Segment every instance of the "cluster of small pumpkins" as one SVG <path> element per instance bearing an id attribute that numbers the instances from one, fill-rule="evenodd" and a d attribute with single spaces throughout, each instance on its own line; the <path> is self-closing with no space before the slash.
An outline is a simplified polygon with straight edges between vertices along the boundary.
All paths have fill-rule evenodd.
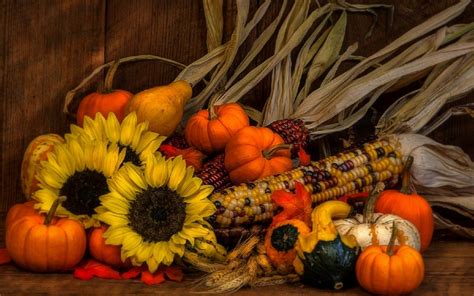
<path id="1" fill-rule="evenodd" d="M 59 198 L 47 214 L 42 214 L 34 209 L 35 201 L 28 201 L 24 203 L 14 205 L 9 211 L 6 218 L 6 245 L 9 255 L 17 265 L 27 270 L 38 272 L 58 272 L 71 270 L 83 259 L 87 249 L 92 257 L 99 261 L 116 268 L 132 267 L 129 261 L 122 262 L 119 247 L 106 244 L 102 234 L 106 231 L 106 226 L 90 229 L 88 234 L 80 222 L 72 219 L 55 217 L 55 211 L 63 199 Z"/>
<path id="2" fill-rule="evenodd" d="M 363 214 L 350 215 L 353 209 L 346 198 L 324 202 L 311 210 L 311 198 L 302 185 L 297 185 L 295 194 L 279 191 L 275 192 L 272 197 L 275 203 L 283 207 L 283 211 L 274 217 L 265 237 L 265 247 L 267 256 L 280 273 L 287 274 L 296 271 L 306 283 L 319 287 L 339 289 L 352 285 L 357 280 L 363 289 L 376 294 L 403 294 L 412 292 L 420 285 L 424 277 L 424 264 L 421 252 L 425 251 L 430 244 L 434 227 L 431 207 L 422 196 L 407 192 L 408 172 L 405 172 L 404 183 L 401 190 L 384 190 L 384 184 L 379 182 L 366 199 Z"/>

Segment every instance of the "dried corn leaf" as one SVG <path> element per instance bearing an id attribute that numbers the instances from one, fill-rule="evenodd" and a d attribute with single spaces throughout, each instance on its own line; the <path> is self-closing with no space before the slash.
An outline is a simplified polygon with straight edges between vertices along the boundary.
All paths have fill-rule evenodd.
<path id="1" fill-rule="evenodd" d="M 235 102 L 237 101 L 257 84 L 278 64 L 297 46 L 298 46 L 303 39 L 309 29 L 315 21 L 330 11 L 335 10 L 334 6 L 328 4 L 313 11 L 300 27 L 296 31 L 282 49 L 276 54 L 266 60 L 251 71 L 239 81 L 226 91 L 221 97 L 217 99 L 216 103 L 221 104 L 229 102 Z"/>
<path id="2" fill-rule="evenodd" d="M 460 14 L 471 1 L 463 0 L 457 4 L 452 6 L 412 29 L 405 34 L 398 38 L 387 46 L 358 64 L 350 70 L 335 78 L 324 87 L 316 90 L 310 94 L 291 117 L 294 118 L 300 118 L 316 122 L 313 126 L 317 126 L 321 120 L 310 120 L 315 115 L 326 113 L 332 117 L 337 114 L 340 110 L 337 112 L 327 111 L 334 101 L 337 96 L 339 90 L 351 83 L 354 79 L 374 64 L 382 61 L 388 56 L 407 43 L 412 41 L 441 26 Z M 419 55 L 411 54 L 414 59 L 427 51 L 422 51 Z M 378 70 L 383 67 L 379 67 Z"/>
<path id="3" fill-rule="evenodd" d="M 309 91 L 312 83 L 324 73 L 337 59 L 342 46 L 344 40 L 346 27 L 347 23 L 347 13 L 344 11 L 332 29 L 322 47 L 318 52 L 315 57 L 310 67 L 305 83 L 303 90 L 303 97 L 306 98 Z"/>
<path id="4" fill-rule="evenodd" d="M 427 135 L 434 131 L 435 130 L 445 122 L 452 116 L 469 115 L 473 118 L 474 118 L 474 103 L 469 103 L 471 104 L 466 104 L 449 108 L 449 109 L 432 121 L 429 125 L 425 125 L 419 132 L 420 134 Z"/>
<path id="5" fill-rule="evenodd" d="M 379 134 L 387 133 L 416 132 L 425 126 L 439 111 L 446 102 L 450 101 L 454 101 L 466 93 L 474 89 L 474 55 L 471 54 L 451 62 L 443 71 L 439 72 L 437 77 L 433 79 L 429 85 L 425 85 L 423 89 L 418 94 L 398 108 L 395 114 L 391 114 L 389 119 L 383 118 L 383 124 L 377 125 Z"/>
<path id="6" fill-rule="evenodd" d="M 281 7 L 278 15 L 272 23 L 260 34 L 252 45 L 252 46 L 248 53 L 236 69 L 233 74 L 231 78 L 227 81 L 226 88 L 227 89 L 229 88 L 241 73 L 245 70 L 261 51 L 273 35 L 277 28 L 281 20 L 287 4 L 287 0 L 284 1 Z M 270 4 L 270 1 L 265 1 L 264 5 Z"/>
<path id="7" fill-rule="evenodd" d="M 206 22 L 207 32 L 207 48 L 209 52 L 221 45 L 222 41 L 223 31 L 223 0 L 203 0 L 203 4 Z"/>
<path id="8" fill-rule="evenodd" d="M 265 119 L 268 120 L 268 114 L 265 110 L 273 110 L 275 106 L 268 106 L 273 104 L 277 106 L 277 117 L 286 113 L 292 113 L 292 101 L 291 88 L 287 87 L 291 81 L 291 73 L 292 65 L 291 56 L 289 53 L 280 63 L 276 65 L 272 72 L 270 95 L 266 102 L 264 109 Z M 299 2 L 295 2 L 292 8 L 282 24 L 277 36 L 274 51 L 276 53 L 284 46 L 295 31 L 304 21 L 307 18 L 310 2 L 309 0 L 304 0 Z M 273 122 L 273 118 L 269 119 Z"/>
<path id="9" fill-rule="evenodd" d="M 309 123 L 307 128 L 314 129 L 325 121 L 330 119 L 336 114 L 345 109 L 351 105 L 364 98 L 375 89 L 388 83 L 395 81 L 401 77 L 412 74 L 446 61 L 474 52 L 474 42 L 460 43 L 454 44 L 404 65 L 390 70 L 374 78 L 370 81 L 366 81 L 359 80 L 343 90 L 337 97 L 338 99 L 329 103 L 322 108 L 317 108 L 320 113 L 299 117 Z"/>
<path id="10" fill-rule="evenodd" d="M 294 101 L 296 96 L 297 96 L 300 85 L 301 80 L 304 73 L 307 65 L 313 58 L 326 39 L 328 35 L 331 30 L 327 29 L 320 37 L 319 34 L 326 24 L 328 20 L 331 16 L 333 12 L 329 12 L 325 18 L 318 26 L 313 32 L 304 44 L 298 54 L 295 64 L 295 68 L 293 72 L 292 79 L 292 91 Z M 295 102 L 297 107 L 299 103 Z M 319 36 L 318 40 L 316 38 Z"/>

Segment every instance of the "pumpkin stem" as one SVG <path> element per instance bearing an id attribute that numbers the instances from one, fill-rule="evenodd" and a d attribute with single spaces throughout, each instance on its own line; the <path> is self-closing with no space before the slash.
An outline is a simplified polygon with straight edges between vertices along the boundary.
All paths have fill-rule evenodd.
<path id="1" fill-rule="evenodd" d="M 398 231 L 396 222 L 394 221 L 393 220 L 392 228 L 392 232 L 389 243 L 387 249 L 387 254 L 390 256 L 392 256 L 394 252 L 394 245 L 396 237 Z"/>
<path id="2" fill-rule="evenodd" d="M 111 92 L 112 90 L 113 84 L 113 80 L 116 72 L 120 63 L 119 60 L 116 60 L 112 65 L 108 71 L 106 75 L 104 86 L 104 92 Z"/>
<path id="3" fill-rule="evenodd" d="M 409 155 L 407 159 L 403 170 L 402 179 L 402 186 L 400 192 L 404 194 L 410 194 L 410 188 L 409 190 L 410 184 L 410 170 L 414 160 L 413 156 Z"/>
<path id="4" fill-rule="evenodd" d="M 365 206 L 364 209 L 363 214 L 364 218 L 363 219 L 363 223 L 367 223 L 372 224 L 373 222 L 373 217 L 375 206 L 375 204 L 379 197 L 381 192 L 384 190 L 385 186 L 383 182 L 378 182 L 375 186 L 375 187 L 370 193 Z"/>
<path id="5" fill-rule="evenodd" d="M 60 196 L 54 201 L 51 207 L 48 212 L 46 217 L 43 224 L 49 226 L 52 220 L 55 215 L 57 209 L 59 205 L 65 201 L 67 200 L 66 196 Z"/>
<path id="6" fill-rule="evenodd" d="M 278 152 L 277 151 L 289 149 L 291 150 L 293 146 L 292 144 L 282 144 L 274 146 L 273 147 L 267 150 L 263 150 L 262 153 L 263 157 L 270 160 L 274 153 Z"/>
<path id="7" fill-rule="evenodd" d="M 217 113 L 216 115 L 215 109 L 213 105 L 209 105 L 208 109 L 209 117 L 208 119 L 211 120 L 213 120 L 217 118 Z"/>

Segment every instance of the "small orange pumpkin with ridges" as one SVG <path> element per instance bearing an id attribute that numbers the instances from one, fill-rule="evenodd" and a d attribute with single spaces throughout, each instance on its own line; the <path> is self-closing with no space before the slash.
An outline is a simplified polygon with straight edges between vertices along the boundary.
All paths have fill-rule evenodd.
<path id="1" fill-rule="evenodd" d="M 88 244 L 90 255 L 94 258 L 109 265 L 117 268 L 124 267 L 130 267 L 131 265 L 130 261 L 126 260 L 124 264 L 121 259 L 121 249 L 119 246 L 106 244 L 103 234 L 108 228 L 102 224 L 100 227 L 94 228 L 91 231 L 88 238 Z"/>
<path id="2" fill-rule="evenodd" d="M 46 161 L 48 157 L 48 153 L 54 151 L 55 144 L 64 143 L 64 139 L 60 136 L 56 134 L 45 134 L 37 137 L 30 142 L 24 154 L 21 167 L 21 184 L 24 195 L 29 199 L 34 192 L 39 189 L 38 182 L 35 175 L 40 171 L 42 161 Z"/>
<path id="3" fill-rule="evenodd" d="M 265 249 L 268 257 L 277 270 L 279 272 L 285 274 L 290 273 L 294 270 L 293 263 L 296 257 L 296 244 L 300 235 L 305 235 L 309 234 L 310 230 L 306 223 L 297 219 L 292 219 L 290 220 L 285 220 L 274 224 L 268 229 L 265 240 Z"/>
<path id="4" fill-rule="evenodd" d="M 46 216 L 40 213 L 26 216 L 13 222 L 6 231 L 6 248 L 13 261 L 19 266 L 25 269 L 37 272 L 55 272 L 71 270 L 83 257 L 86 249 L 86 236 L 84 228 L 80 222 L 71 219 L 54 217 L 58 205 L 66 199 L 62 196 L 55 201 Z"/>
<path id="5" fill-rule="evenodd" d="M 15 221 L 27 216 L 33 215 L 37 214 L 37 212 L 34 208 L 36 201 L 33 200 L 22 203 L 16 204 L 10 208 L 7 214 L 6 219 L 5 228 L 8 229 L 10 225 L 14 223 Z"/>
<path id="6" fill-rule="evenodd" d="M 282 138 L 268 128 L 260 127 L 248 126 L 239 131 L 229 142 L 226 147 L 224 165 L 229 174 L 232 183 L 237 184 L 249 182 L 269 176 L 279 174 L 291 170 L 293 166 L 290 156 L 290 145 L 284 143 Z"/>
<path id="7" fill-rule="evenodd" d="M 209 110 L 205 109 L 198 112 L 189 119 L 185 128 L 185 133 L 186 141 L 192 146 L 207 154 L 223 151 L 231 138 L 234 135 L 243 128 L 249 125 L 249 118 L 242 107 L 234 102 L 217 106 L 212 106 Z"/>

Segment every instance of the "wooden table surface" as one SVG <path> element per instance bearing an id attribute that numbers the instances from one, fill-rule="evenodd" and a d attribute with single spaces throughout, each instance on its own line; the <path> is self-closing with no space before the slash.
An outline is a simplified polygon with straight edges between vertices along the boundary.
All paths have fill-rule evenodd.
<path id="1" fill-rule="evenodd" d="M 177 295 L 189 294 L 192 283 L 189 279 L 181 283 L 167 282 L 161 285 L 149 287 L 137 280 L 122 281 L 94 279 L 90 281 L 75 280 L 71 274 L 34 274 L 23 271 L 12 265 L 7 266 L 0 266 L 0 295 L 23 294 L 51 294 L 56 295 L 79 294 L 83 295 L 118 294 L 140 294 L 163 293 Z M 438 240 L 433 242 L 429 249 L 424 254 L 426 271 L 424 280 L 421 286 L 415 291 L 414 295 L 474 295 L 474 242 L 450 240 Z M 234 295 L 294 295 L 307 294 L 328 295 L 332 294 L 343 295 L 369 295 L 358 287 L 336 292 L 320 290 L 299 285 L 284 285 L 240 290 Z"/>

